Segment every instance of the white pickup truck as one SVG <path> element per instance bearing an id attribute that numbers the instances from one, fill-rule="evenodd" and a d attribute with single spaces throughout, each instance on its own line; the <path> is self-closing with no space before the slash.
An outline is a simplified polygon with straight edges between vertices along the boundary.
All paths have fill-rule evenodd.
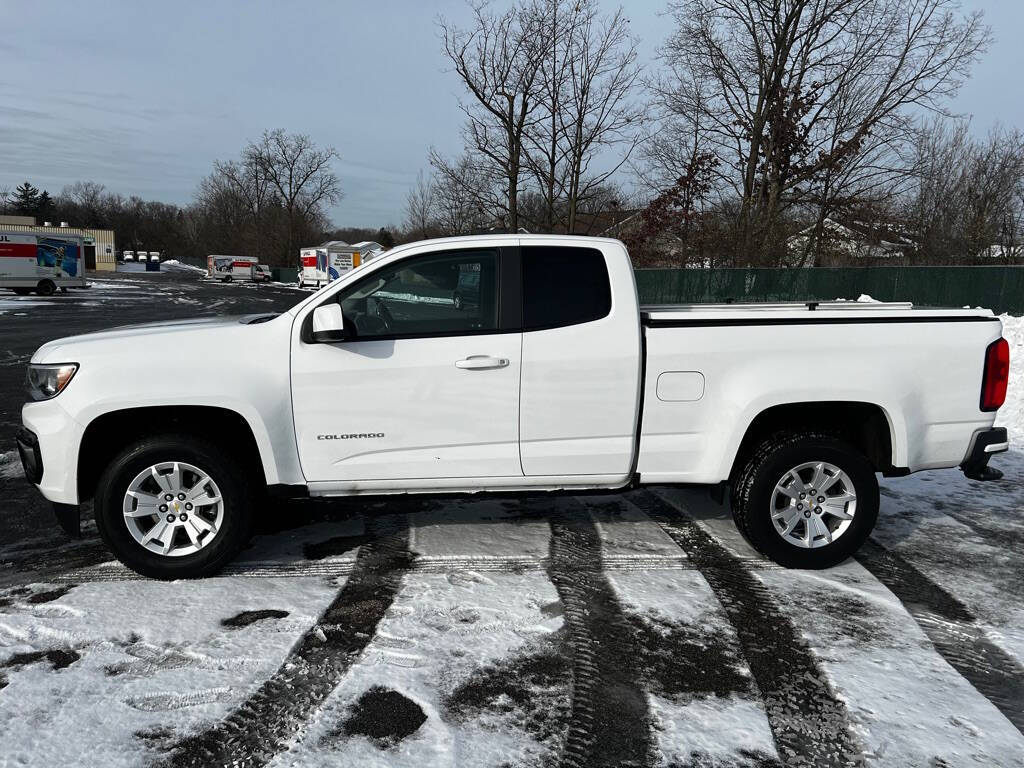
<path id="1" fill-rule="evenodd" d="M 1006 391 L 1009 363 L 1000 323 L 988 310 L 914 308 L 908 305 L 847 303 L 639 307 L 629 254 L 619 241 L 596 238 L 512 235 L 426 241 L 395 248 L 281 314 L 133 326 L 53 341 L 41 347 L 31 359 L 19 446 L 27 476 L 53 504 L 65 529 L 78 531 L 80 503 L 93 497 L 98 531 L 119 559 L 141 574 L 168 579 L 212 574 L 234 556 L 247 538 L 252 509 L 262 493 L 308 496 L 481 491 L 615 489 L 640 484 L 700 484 L 731 489 L 732 511 L 743 534 L 763 553 L 784 566 L 818 568 L 835 565 L 856 550 L 874 526 L 880 505 L 876 473 L 894 475 L 959 465 L 974 480 L 999 477 L 987 459 L 1008 447 L 1006 431 L 992 426 Z M 125 372 L 146 372 L 144 388 Z"/>

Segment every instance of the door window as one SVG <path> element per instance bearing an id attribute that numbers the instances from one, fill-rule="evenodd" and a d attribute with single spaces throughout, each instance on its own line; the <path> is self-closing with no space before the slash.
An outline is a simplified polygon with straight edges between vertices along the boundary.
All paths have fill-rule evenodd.
<path id="1" fill-rule="evenodd" d="M 600 250 L 592 248 L 531 246 L 522 248 L 524 331 L 555 328 L 594 321 L 607 316 L 611 309 L 611 293 L 608 272 L 604 257 Z"/>
<path id="2" fill-rule="evenodd" d="M 345 318 L 354 325 L 357 339 L 464 334 L 492 331 L 498 329 L 498 252 L 493 250 L 476 250 L 412 258 L 373 274 L 340 294 L 338 298 Z"/>

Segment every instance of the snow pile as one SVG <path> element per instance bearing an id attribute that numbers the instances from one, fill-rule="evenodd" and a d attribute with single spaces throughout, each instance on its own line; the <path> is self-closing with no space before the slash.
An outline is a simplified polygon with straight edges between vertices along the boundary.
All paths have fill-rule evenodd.
<path id="1" fill-rule="evenodd" d="M 996 426 L 1006 426 L 1009 433 L 1011 448 L 1024 451 L 1024 318 L 1005 314 L 1000 317 L 1003 324 L 1003 337 L 1008 341 L 1010 348 L 1011 371 L 1006 401 L 1003 407 L 997 413 Z"/>
<path id="2" fill-rule="evenodd" d="M 167 267 L 172 267 L 183 270 L 206 273 L 207 269 L 184 263 L 174 259 L 172 259 L 162 262 L 162 266 Z"/>
<path id="3" fill-rule="evenodd" d="M 853 300 L 843 297 L 838 297 L 833 300 L 836 303 L 844 302 L 863 303 L 882 303 L 881 301 L 874 298 L 867 294 L 861 294 L 857 299 Z"/>
<path id="4" fill-rule="evenodd" d="M 24 471 L 18 454 L 14 451 L 0 453 L 0 478 L 19 478 L 24 476 Z"/>

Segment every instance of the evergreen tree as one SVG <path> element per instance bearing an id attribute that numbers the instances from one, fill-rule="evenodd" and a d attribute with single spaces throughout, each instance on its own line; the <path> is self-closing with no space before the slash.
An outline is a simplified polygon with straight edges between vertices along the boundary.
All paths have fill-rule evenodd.
<path id="1" fill-rule="evenodd" d="M 389 249 L 393 247 L 395 242 L 392 233 L 387 229 L 382 227 L 378 230 L 376 241 L 386 249 Z"/>
<path id="2" fill-rule="evenodd" d="M 16 188 L 13 203 L 14 210 L 19 214 L 23 215 L 36 216 L 38 211 L 40 196 L 39 190 L 27 180 Z"/>
<path id="3" fill-rule="evenodd" d="M 38 219 L 44 219 L 49 216 L 53 205 L 53 200 L 45 189 L 38 196 L 36 207 L 34 214 Z"/>

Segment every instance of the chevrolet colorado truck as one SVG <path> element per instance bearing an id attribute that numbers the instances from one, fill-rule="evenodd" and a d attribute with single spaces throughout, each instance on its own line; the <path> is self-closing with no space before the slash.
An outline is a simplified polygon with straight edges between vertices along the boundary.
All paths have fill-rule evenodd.
<path id="1" fill-rule="evenodd" d="M 1008 447 L 1006 430 L 992 426 L 1006 393 L 1010 358 L 999 320 L 986 310 L 917 308 L 904 304 L 825 303 L 757 305 L 639 306 L 633 269 L 624 245 L 612 239 L 519 235 L 493 235 L 419 242 L 395 248 L 278 315 L 201 319 L 118 328 L 48 342 L 31 359 L 18 446 L 28 479 L 51 501 L 64 528 L 79 530 L 79 505 L 92 497 L 98 530 L 117 558 L 141 574 L 162 579 L 212 575 L 235 555 L 248 537 L 253 508 L 263 497 L 534 490 L 620 489 L 639 484 L 702 484 L 730 494 L 732 512 L 741 532 L 762 554 L 787 567 L 824 568 L 853 554 L 874 527 L 880 506 L 877 477 L 959 466 L 976 481 L 1000 476 L 987 459 Z"/>

